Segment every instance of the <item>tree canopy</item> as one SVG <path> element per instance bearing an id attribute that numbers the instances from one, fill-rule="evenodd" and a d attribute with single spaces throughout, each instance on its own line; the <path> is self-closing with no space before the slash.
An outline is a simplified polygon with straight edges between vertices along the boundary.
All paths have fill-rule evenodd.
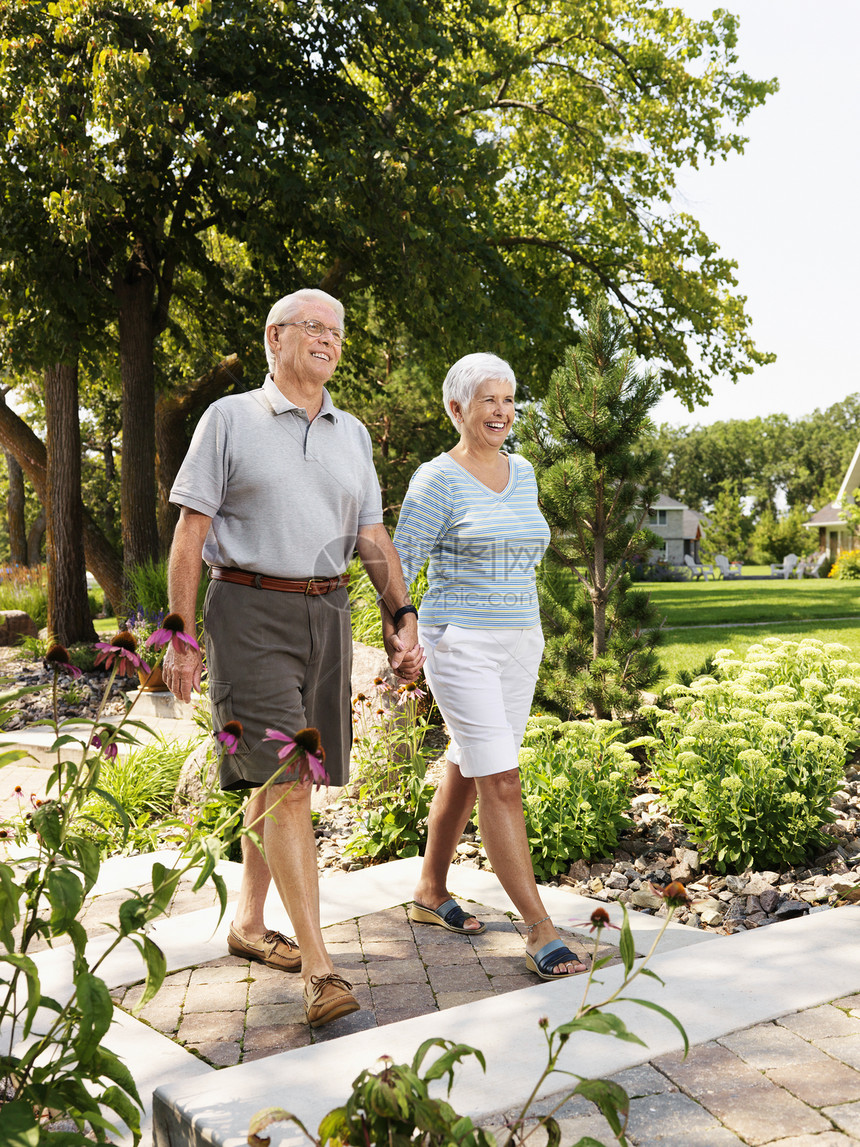
<path id="1" fill-rule="evenodd" d="M 156 548 L 156 394 L 191 384 L 233 353 L 241 355 L 250 386 L 263 374 L 260 329 L 271 300 L 299 286 L 320 286 L 346 300 L 351 343 L 338 377 L 357 414 L 399 369 L 426 391 L 455 356 L 484 347 L 504 355 L 538 396 L 595 293 L 608 294 L 627 316 L 637 352 L 663 367 L 663 383 L 690 404 L 707 393 L 714 372 L 739 377 L 770 357 L 754 348 L 731 261 L 673 201 L 679 168 L 714 161 L 743 148 L 742 122 L 776 85 L 750 78 L 737 64 L 738 21 L 722 9 L 700 22 L 654 0 L 437 0 L 343 0 L 310 4 L 295 0 L 0 0 L 0 346 L 11 374 L 79 362 L 84 386 L 119 378 L 122 390 L 122 539 L 129 562 Z M 27 439 L 10 431 L 3 444 L 24 458 Z"/>

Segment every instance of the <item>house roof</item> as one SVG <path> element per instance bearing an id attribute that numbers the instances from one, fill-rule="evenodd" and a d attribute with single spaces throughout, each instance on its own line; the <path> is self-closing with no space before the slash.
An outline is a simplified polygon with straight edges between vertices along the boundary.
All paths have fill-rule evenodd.
<path id="1" fill-rule="evenodd" d="M 831 502 L 814 513 L 809 520 L 803 523 L 805 527 L 810 528 L 822 526 L 834 526 L 844 528 L 848 528 L 844 519 L 840 517 L 840 506 L 835 502 Z"/>
<path id="2" fill-rule="evenodd" d="M 841 504 L 843 499 L 850 499 L 854 491 L 860 484 L 860 444 L 859 442 L 855 453 L 844 478 L 835 502 Z"/>
<path id="3" fill-rule="evenodd" d="M 666 495 L 661 493 L 653 503 L 653 509 L 676 509 L 687 510 L 687 507 L 682 503 Z"/>
<path id="4" fill-rule="evenodd" d="M 684 539 L 695 540 L 701 538 L 701 530 L 704 523 L 704 516 L 689 508 L 685 507 L 682 518 L 682 535 Z"/>

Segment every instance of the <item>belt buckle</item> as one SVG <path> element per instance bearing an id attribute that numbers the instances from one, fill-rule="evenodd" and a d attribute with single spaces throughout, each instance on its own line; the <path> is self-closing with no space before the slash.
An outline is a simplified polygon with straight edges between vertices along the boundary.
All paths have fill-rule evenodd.
<path id="1" fill-rule="evenodd" d="M 313 595 L 312 591 L 312 587 L 317 579 L 313 578 L 309 578 L 306 583 L 305 590 L 305 596 Z"/>

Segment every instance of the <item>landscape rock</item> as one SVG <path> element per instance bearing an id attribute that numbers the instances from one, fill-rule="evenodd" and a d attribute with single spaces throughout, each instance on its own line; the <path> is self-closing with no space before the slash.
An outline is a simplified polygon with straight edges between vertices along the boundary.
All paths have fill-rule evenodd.
<path id="1" fill-rule="evenodd" d="M 0 646 L 14 646 L 19 644 L 21 636 L 36 637 L 38 632 L 35 623 L 25 611 L 19 610 L 0 610 Z"/>

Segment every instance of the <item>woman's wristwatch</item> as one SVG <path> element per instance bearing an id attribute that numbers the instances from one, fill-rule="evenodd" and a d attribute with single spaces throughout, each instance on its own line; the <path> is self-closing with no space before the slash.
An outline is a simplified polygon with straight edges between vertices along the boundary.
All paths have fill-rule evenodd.
<path id="1" fill-rule="evenodd" d="M 415 606 L 410 603 L 399 608 L 393 615 L 393 622 L 395 625 L 399 622 L 401 618 L 408 614 L 412 614 L 418 617 L 418 611 Z"/>

